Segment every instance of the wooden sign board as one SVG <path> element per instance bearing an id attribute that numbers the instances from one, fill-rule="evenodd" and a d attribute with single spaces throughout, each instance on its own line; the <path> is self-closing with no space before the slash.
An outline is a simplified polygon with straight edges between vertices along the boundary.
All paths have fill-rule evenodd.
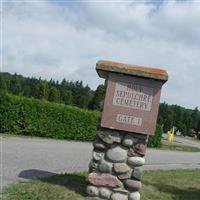
<path id="1" fill-rule="evenodd" d="M 163 82 L 158 80 L 132 76 L 116 73 L 109 73 L 107 80 L 107 85 L 103 111 L 102 116 L 101 126 L 107 128 L 127 131 L 130 132 L 145 134 L 153 135 L 155 131 L 156 124 L 160 97 L 161 89 Z"/>

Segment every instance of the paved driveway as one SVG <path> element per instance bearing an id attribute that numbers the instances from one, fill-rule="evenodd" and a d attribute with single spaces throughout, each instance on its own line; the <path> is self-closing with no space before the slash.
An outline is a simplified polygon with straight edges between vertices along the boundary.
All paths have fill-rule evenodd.
<path id="1" fill-rule="evenodd" d="M 178 143 L 180 143 L 184 145 L 196 147 L 200 148 L 200 141 L 193 141 L 193 140 L 182 137 L 175 136 L 174 141 Z"/>
<path id="2" fill-rule="evenodd" d="M 180 136 L 174 136 L 174 141 L 171 143 L 178 144 L 189 146 L 196 147 L 200 148 L 200 142 L 198 139 L 197 141 L 190 139 L 186 137 Z M 163 134 L 163 136 L 166 140 L 167 137 L 167 134 Z"/>
<path id="3" fill-rule="evenodd" d="M 39 177 L 51 175 L 55 173 L 70 172 L 74 171 L 87 170 L 88 168 L 88 164 L 91 158 L 92 147 L 91 143 L 73 142 L 69 141 L 46 139 L 37 138 L 15 137 L 1 137 L 1 148 L 2 174 L 2 182 L 4 186 L 15 181 L 29 179 L 34 176 L 39 176 Z M 145 169 L 163 169 L 186 168 L 200 168 L 200 153 L 195 153 L 177 152 L 158 150 L 152 149 L 148 149 L 147 152 Z"/>

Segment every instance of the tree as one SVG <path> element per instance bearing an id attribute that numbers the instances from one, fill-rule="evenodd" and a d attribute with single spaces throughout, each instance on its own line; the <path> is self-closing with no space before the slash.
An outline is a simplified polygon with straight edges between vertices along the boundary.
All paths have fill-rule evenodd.
<path id="1" fill-rule="evenodd" d="M 197 128 L 198 131 L 200 131 L 200 119 L 199 117 Z"/>
<path id="2" fill-rule="evenodd" d="M 101 105 L 99 104 L 103 101 L 105 89 L 104 85 L 99 85 L 96 90 L 94 94 L 94 96 L 90 102 L 89 104 L 89 108 L 92 109 L 100 110 Z"/>
<path id="3" fill-rule="evenodd" d="M 60 92 L 56 87 L 52 86 L 50 89 L 49 93 L 49 97 L 48 100 L 54 102 L 60 102 Z"/>
<path id="4" fill-rule="evenodd" d="M 31 78 L 30 83 L 30 88 L 31 92 L 30 90 L 30 96 L 37 98 L 39 98 L 39 95 L 40 83 L 37 79 L 33 78 Z"/>
<path id="5" fill-rule="evenodd" d="M 176 126 L 178 130 L 183 134 L 181 135 L 185 135 L 183 136 L 187 135 L 187 129 L 186 125 L 181 122 L 178 122 L 178 124 Z"/>
<path id="6" fill-rule="evenodd" d="M 159 107 L 158 120 L 158 124 L 163 125 L 164 125 L 167 119 L 168 113 L 168 109 L 169 111 L 168 106 L 166 103 L 161 103 Z"/>
<path id="7" fill-rule="evenodd" d="M 67 85 L 67 82 L 65 78 L 61 81 L 61 86 L 64 87 Z"/>
<path id="8" fill-rule="evenodd" d="M 49 92 L 49 88 L 48 83 L 47 81 L 40 81 L 39 86 L 39 91 L 38 98 L 43 99 L 48 99 Z"/>
<path id="9" fill-rule="evenodd" d="M 187 128 L 185 124 L 182 124 L 181 128 L 180 129 L 181 133 L 185 136 L 188 135 Z"/>
<path id="10" fill-rule="evenodd" d="M 198 111 L 199 113 L 198 108 L 199 107 L 195 107 L 195 108 L 192 113 L 191 118 L 192 116 L 192 124 L 191 124 L 193 129 L 197 130 L 195 129 L 197 129 L 198 117 Z"/>
<path id="11" fill-rule="evenodd" d="M 0 89 L 6 91 L 7 91 L 7 85 L 5 80 L 3 76 L 0 76 Z"/>
<path id="12" fill-rule="evenodd" d="M 10 89 L 13 94 L 19 95 L 21 92 L 21 84 L 19 78 L 18 80 L 18 75 L 15 73 L 12 77 L 10 83 Z"/>
<path id="13" fill-rule="evenodd" d="M 158 124 L 163 125 L 164 124 L 164 120 L 162 116 L 160 115 L 158 115 L 157 122 Z"/>
<path id="14" fill-rule="evenodd" d="M 31 93 L 31 89 L 29 85 L 25 85 L 27 86 L 24 86 L 23 93 L 24 96 L 31 96 L 30 93 Z"/>
<path id="15" fill-rule="evenodd" d="M 164 131 L 166 132 L 170 130 L 173 126 L 173 113 L 169 113 L 167 117 L 166 121 L 164 125 Z"/>
<path id="16" fill-rule="evenodd" d="M 192 119 L 190 113 L 189 113 L 185 111 L 183 117 L 183 121 L 182 119 L 183 123 L 184 124 L 186 125 L 186 135 L 189 135 L 191 131 L 191 125 Z"/>
<path id="17" fill-rule="evenodd" d="M 73 99 L 72 94 L 73 93 L 69 90 L 64 90 L 66 91 L 62 91 L 62 100 L 65 104 L 70 105 L 71 105 L 73 100 L 71 99 Z"/>
<path id="18" fill-rule="evenodd" d="M 79 100 L 79 107 L 82 108 L 87 108 L 87 100 L 85 96 L 81 96 Z"/>
<path id="19" fill-rule="evenodd" d="M 176 127 L 176 124 L 182 121 L 182 117 L 183 113 L 182 111 L 183 111 L 180 106 L 176 105 L 175 105 L 171 108 L 173 108 L 174 116 L 174 124 Z"/>

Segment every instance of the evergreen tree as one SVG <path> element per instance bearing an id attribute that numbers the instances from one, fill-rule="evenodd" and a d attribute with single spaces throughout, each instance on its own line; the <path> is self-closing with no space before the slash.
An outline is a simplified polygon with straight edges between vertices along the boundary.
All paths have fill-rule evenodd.
<path id="1" fill-rule="evenodd" d="M 187 136 L 187 129 L 186 125 L 181 122 L 178 122 L 176 125 L 177 129 L 181 132 L 181 134 L 185 136 L 186 134 Z"/>
<path id="2" fill-rule="evenodd" d="M 7 85 L 5 80 L 4 77 L 0 75 L 0 89 L 4 91 L 7 91 Z"/>
<path id="3" fill-rule="evenodd" d="M 160 125 L 164 125 L 167 119 L 168 109 L 169 111 L 168 106 L 166 103 L 161 103 L 159 107 L 158 120 L 158 122 Z"/>
<path id="4" fill-rule="evenodd" d="M 191 125 L 192 119 L 190 113 L 186 112 L 184 112 L 183 117 L 183 124 L 187 125 L 186 126 L 186 134 L 189 135 L 191 131 Z"/>
<path id="5" fill-rule="evenodd" d="M 52 86 L 50 89 L 49 94 L 49 99 L 48 97 L 49 101 L 56 102 L 60 102 L 60 92 L 56 87 Z"/>
<path id="6" fill-rule="evenodd" d="M 24 86 L 23 93 L 24 96 L 32 96 L 30 95 L 31 93 L 31 87 L 29 85 L 25 85 L 27 86 Z"/>
<path id="7" fill-rule="evenodd" d="M 103 101 L 105 89 L 104 85 L 99 85 L 96 90 L 94 94 L 94 96 L 90 102 L 89 104 L 89 108 L 92 109 L 100 110 L 101 105 L 99 104 Z"/>
<path id="8" fill-rule="evenodd" d="M 65 78 L 61 81 L 61 85 L 63 88 L 66 87 L 67 83 L 66 79 Z"/>
<path id="9" fill-rule="evenodd" d="M 171 108 L 173 108 L 174 116 L 174 124 L 176 124 L 180 122 L 181 120 L 182 122 L 182 114 L 181 107 L 177 105 L 175 105 Z"/>
<path id="10" fill-rule="evenodd" d="M 200 118 L 199 118 L 197 126 L 197 130 L 200 131 Z"/>
<path id="11" fill-rule="evenodd" d="M 70 105 L 72 105 L 73 101 L 72 103 L 73 99 L 72 96 L 72 92 L 70 90 L 66 90 L 62 92 L 62 100 L 65 104 Z"/>
<path id="12" fill-rule="evenodd" d="M 170 130 L 170 128 L 171 130 L 174 124 L 173 123 L 174 118 L 173 120 L 173 114 L 171 111 L 170 114 L 169 112 L 165 122 L 164 127 L 164 131 L 166 132 Z"/>
<path id="13" fill-rule="evenodd" d="M 185 136 L 189 133 L 187 133 L 187 128 L 185 124 L 182 124 L 181 128 L 180 129 L 181 133 Z"/>
<path id="14" fill-rule="evenodd" d="M 49 93 L 49 87 L 47 81 L 40 81 L 39 86 L 39 91 L 38 98 L 43 99 L 48 99 Z"/>
<path id="15" fill-rule="evenodd" d="M 88 104 L 88 102 L 86 96 L 81 96 L 79 100 L 79 106 L 82 108 L 87 108 Z"/>
<path id="16" fill-rule="evenodd" d="M 195 108 L 192 113 L 191 118 L 192 116 L 192 124 L 191 125 L 193 130 L 194 128 L 196 130 L 197 129 L 198 117 L 198 111 L 199 113 L 198 108 L 199 107 L 195 107 Z"/>
<path id="17" fill-rule="evenodd" d="M 12 77 L 10 81 L 10 89 L 13 94 L 19 95 L 21 92 L 21 84 L 17 74 L 15 73 Z"/>
<path id="18" fill-rule="evenodd" d="M 31 92 L 30 90 L 30 96 L 37 98 L 39 98 L 39 92 L 40 86 L 40 82 L 34 78 L 31 78 L 30 83 L 30 88 Z"/>

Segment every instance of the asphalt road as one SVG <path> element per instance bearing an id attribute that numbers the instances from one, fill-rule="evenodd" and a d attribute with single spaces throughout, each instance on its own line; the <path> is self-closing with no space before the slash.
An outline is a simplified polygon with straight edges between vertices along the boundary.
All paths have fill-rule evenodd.
<path id="1" fill-rule="evenodd" d="M 2 185 L 4 186 L 17 181 L 22 180 L 27 180 L 34 176 L 42 177 L 52 175 L 55 173 L 60 173 L 77 171 L 84 170 L 88 170 L 88 164 L 91 158 L 92 147 L 91 143 L 74 142 L 70 141 L 57 140 L 36 138 L 16 137 L 0 137 L 1 151 L 1 164 L 2 169 L 0 174 Z M 148 148 L 146 156 L 146 165 L 143 167 L 146 169 L 165 169 L 188 168 L 200 168 L 200 153 L 193 153 L 165 151 L 161 150 L 149 149 Z"/>
<path id="2" fill-rule="evenodd" d="M 200 141 L 193 141 L 193 140 L 178 136 L 175 136 L 174 138 L 174 142 L 176 142 L 184 145 L 196 147 L 200 148 Z"/>
<path id="3" fill-rule="evenodd" d="M 172 143 L 182 145 L 196 147 L 200 148 L 200 141 L 196 141 L 191 139 L 190 137 L 190 139 L 186 137 L 180 136 L 174 136 L 174 139 Z M 163 138 L 167 139 L 165 138 L 167 138 L 167 134 L 163 134 Z"/>

